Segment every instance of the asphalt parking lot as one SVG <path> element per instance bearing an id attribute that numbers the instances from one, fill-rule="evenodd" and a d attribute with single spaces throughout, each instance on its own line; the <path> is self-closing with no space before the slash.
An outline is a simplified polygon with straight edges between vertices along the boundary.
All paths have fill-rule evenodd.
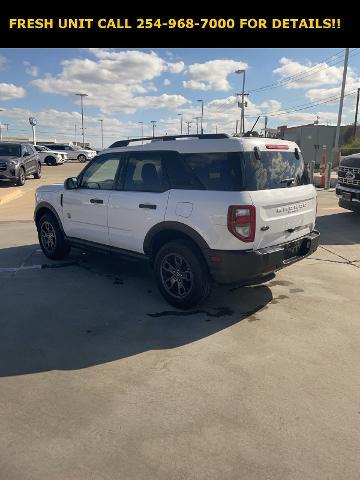
<path id="1" fill-rule="evenodd" d="M 0 480 L 162 479 L 237 480 L 358 479 L 360 468 L 360 320 L 360 216 L 338 208 L 334 191 L 319 193 L 318 227 L 321 233 L 321 246 L 313 256 L 282 271 L 266 284 L 250 287 L 217 287 L 210 298 L 200 309 L 188 312 L 177 311 L 164 302 L 157 289 L 150 269 L 144 264 L 74 250 L 67 262 L 50 262 L 40 251 L 33 222 L 34 190 L 40 183 L 59 182 L 75 174 L 84 166 L 74 163 L 56 167 L 44 167 L 42 180 L 28 180 L 25 188 L 0 186 Z"/>

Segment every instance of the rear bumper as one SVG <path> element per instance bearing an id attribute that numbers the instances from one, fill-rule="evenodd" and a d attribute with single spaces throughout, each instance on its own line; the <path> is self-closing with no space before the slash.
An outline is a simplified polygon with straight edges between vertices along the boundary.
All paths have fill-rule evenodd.
<path id="1" fill-rule="evenodd" d="M 310 255 L 315 252 L 319 245 L 320 233 L 314 229 L 311 233 L 292 242 L 273 246 L 258 250 L 237 251 L 211 250 L 207 250 L 205 253 L 210 272 L 215 282 L 220 284 L 241 283 L 249 283 L 260 280 L 263 277 L 267 276 L 271 273 L 290 265 Z M 294 251 L 295 255 L 293 257 L 291 251 Z"/>

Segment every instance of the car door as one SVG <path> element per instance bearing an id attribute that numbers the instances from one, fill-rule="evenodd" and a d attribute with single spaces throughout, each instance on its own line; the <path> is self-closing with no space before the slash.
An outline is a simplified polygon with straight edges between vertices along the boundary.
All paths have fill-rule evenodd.
<path id="1" fill-rule="evenodd" d="M 123 190 L 111 191 L 109 199 L 108 219 L 110 244 L 114 247 L 136 252 L 143 253 L 143 244 L 145 236 L 152 226 L 164 220 L 169 194 L 168 184 L 164 173 L 162 153 L 154 151 L 142 152 L 127 152 L 126 159 L 126 171 L 123 175 L 122 184 Z"/>
<path id="2" fill-rule="evenodd" d="M 36 172 L 37 168 L 37 164 L 39 159 L 39 156 L 35 148 L 31 145 L 27 145 L 27 148 L 30 154 L 32 172 Z"/>
<path id="3" fill-rule="evenodd" d="M 72 148 L 74 147 L 70 146 L 64 146 L 62 149 L 67 153 L 68 157 L 68 159 L 72 160 L 76 160 L 77 158 L 77 151 Z"/>
<path id="4" fill-rule="evenodd" d="M 116 188 L 118 171 L 121 171 L 121 163 L 119 154 L 104 154 L 94 159 L 83 171 L 78 178 L 78 188 L 71 190 L 65 190 L 63 196 L 63 223 L 65 232 L 68 237 L 84 240 L 95 243 L 105 245 L 109 245 L 108 222 L 108 203 L 110 192 Z"/>
<path id="5" fill-rule="evenodd" d="M 22 144 L 22 155 L 25 168 L 26 172 L 27 175 L 33 173 L 35 168 L 34 169 L 35 165 L 34 158 L 30 149 L 25 143 L 23 146 Z"/>

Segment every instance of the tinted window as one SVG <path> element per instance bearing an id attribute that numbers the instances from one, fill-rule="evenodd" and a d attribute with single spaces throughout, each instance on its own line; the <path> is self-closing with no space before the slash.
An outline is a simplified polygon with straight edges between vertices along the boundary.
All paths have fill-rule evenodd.
<path id="1" fill-rule="evenodd" d="M 50 144 L 45 146 L 51 150 L 64 150 L 64 146 L 62 145 L 58 145 Z"/>
<path id="2" fill-rule="evenodd" d="M 20 157 L 21 155 L 21 148 L 19 144 L 0 144 L 0 156 L 15 156 Z"/>
<path id="3" fill-rule="evenodd" d="M 112 155 L 110 154 L 99 157 L 91 163 L 87 169 L 84 172 L 81 178 L 81 188 L 109 190 L 117 189 L 115 183 L 118 167 L 122 167 L 124 162 L 119 155 Z"/>
<path id="4" fill-rule="evenodd" d="M 257 190 L 281 188 L 306 184 L 310 183 L 308 167 L 304 162 L 300 151 L 296 157 L 295 152 L 279 151 L 259 151 L 259 158 L 256 158 L 254 152 L 246 152 L 243 154 L 245 158 L 246 186 L 248 190 Z"/>
<path id="5" fill-rule="evenodd" d="M 243 189 L 243 179 L 241 155 L 239 153 L 225 152 L 217 153 L 200 153 L 182 154 L 181 156 L 185 164 L 193 176 L 200 185 L 207 190 L 226 191 L 238 191 Z"/>
<path id="6" fill-rule="evenodd" d="M 155 192 L 160 192 L 165 191 L 167 187 L 164 178 L 162 166 L 162 159 L 160 154 L 155 152 L 151 152 L 147 153 L 129 153 L 124 189 L 129 190 Z"/>
<path id="7" fill-rule="evenodd" d="M 170 184 L 171 188 L 182 189 L 204 189 L 200 182 L 196 179 L 191 170 L 186 164 L 183 158 L 176 152 L 167 152 L 165 155 L 165 161 L 166 169 Z"/>

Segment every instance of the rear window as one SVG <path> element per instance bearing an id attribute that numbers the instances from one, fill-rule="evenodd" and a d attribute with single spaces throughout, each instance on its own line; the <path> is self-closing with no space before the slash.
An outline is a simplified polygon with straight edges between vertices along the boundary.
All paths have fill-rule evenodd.
<path id="1" fill-rule="evenodd" d="M 223 152 L 217 153 L 193 153 L 180 155 L 186 169 L 186 172 L 191 174 L 194 180 L 192 183 L 194 188 L 195 184 L 202 189 L 218 191 L 237 191 L 243 189 L 243 171 L 240 153 Z"/>
<path id="2" fill-rule="evenodd" d="M 255 152 L 243 152 L 244 157 L 246 177 L 246 189 L 250 191 L 268 189 L 285 188 L 302 185 L 310 183 L 308 165 L 304 163 L 303 157 L 299 151 L 297 156 L 295 152 L 283 151 L 258 151 L 259 155 L 255 155 Z"/>

